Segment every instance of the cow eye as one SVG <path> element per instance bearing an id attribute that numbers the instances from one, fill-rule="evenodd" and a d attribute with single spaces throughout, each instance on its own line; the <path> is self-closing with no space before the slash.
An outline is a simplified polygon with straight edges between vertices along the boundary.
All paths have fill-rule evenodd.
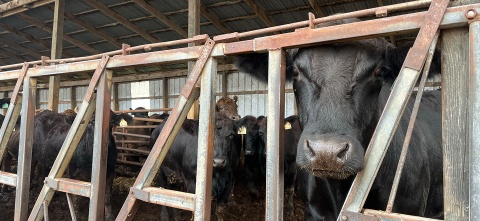
<path id="1" fill-rule="evenodd" d="M 218 108 L 221 110 L 222 110 L 225 108 L 223 107 Z"/>
<path id="2" fill-rule="evenodd" d="M 292 70 L 292 74 L 295 78 L 296 77 L 299 75 L 299 72 L 297 68 L 295 67 L 293 67 Z"/>
<path id="3" fill-rule="evenodd" d="M 235 135 L 233 134 L 231 134 L 226 137 L 229 139 L 233 139 Z"/>
<path id="4" fill-rule="evenodd" d="M 376 69 L 374 75 L 377 77 L 381 77 L 385 75 L 386 73 L 386 69 L 384 67 L 380 67 Z"/>

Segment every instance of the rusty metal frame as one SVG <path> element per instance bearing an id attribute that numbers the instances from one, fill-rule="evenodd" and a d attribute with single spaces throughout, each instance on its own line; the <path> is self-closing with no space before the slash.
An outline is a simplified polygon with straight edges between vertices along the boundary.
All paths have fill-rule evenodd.
<path id="1" fill-rule="evenodd" d="M 106 71 L 106 65 L 109 59 L 108 55 L 104 55 L 101 60 L 96 64 L 98 65 L 88 89 L 81 107 L 70 129 L 59 153 L 46 180 L 51 179 L 61 183 L 61 179 L 63 175 L 83 134 L 94 111 L 96 107 L 96 97 L 95 88 L 100 78 L 102 78 L 102 83 L 105 84 L 105 78 L 108 79 L 108 71 Z M 33 208 L 28 220 L 35 220 L 40 221 L 44 216 L 48 208 L 45 208 L 51 200 L 56 190 L 49 185 L 45 184 L 42 189 Z M 103 200 L 104 194 L 96 192 L 92 193 L 91 200 L 98 200 L 99 196 Z M 97 123 L 102 121 L 96 121 L 95 132 L 97 140 L 99 129 Z M 93 171 L 92 182 L 97 178 L 99 174 L 93 175 L 97 171 Z M 97 112 L 96 114 L 96 119 L 101 119 L 105 120 L 104 118 L 97 118 L 102 116 Z M 106 161 L 106 154 L 101 154 L 101 158 Z M 99 160 L 95 160 L 91 163 L 94 164 L 99 164 Z M 94 145 L 99 145 L 99 141 L 95 140 L 96 141 Z M 105 87 L 105 85 L 99 85 L 99 88 Z M 66 188 L 75 187 L 74 184 Z M 68 185 L 68 182 L 63 182 L 67 185 Z M 103 112 L 103 108 L 99 109 Z M 109 121 L 108 116 L 106 120 Z M 96 169 L 95 165 L 92 167 Z M 105 88 L 103 91 L 107 91 Z M 75 182 L 72 179 L 71 182 Z M 92 187 L 91 190 L 95 190 Z M 101 209 L 103 210 L 103 205 Z"/>
<path id="2" fill-rule="evenodd" d="M 469 9 L 480 14 L 480 4 L 448 8 L 438 27 L 434 27 L 439 19 L 428 12 L 422 12 L 322 28 L 303 28 L 291 33 L 257 38 L 251 40 L 216 44 L 204 36 L 172 42 L 126 48 L 106 54 L 115 55 L 102 69 L 121 68 L 125 67 L 198 60 L 194 73 L 190 77 L 176 104 L 164 130 L 157 141 L 155 149 L 150 155 L 116 220 L 132 220 L 138 205 L 137 198 L 171 206 L 179 206 L 175 203 L 168 204 L 167 198 L 178 200 L 195 200 L 195 210 L 201 220 L 207 220 L 209 215 L 208 173 L 209 174 L 208 162 L 211 143 L 208 138 L 198 145 L 203 152 L 199 153 L 199 159 L 204 161 L 197 179 L 205 181 L 203 186 L 197 182 L 197 194 L 178 193 L 149 187 L 154 175 L 157 171 L 187 112 L 192 103 L 199 95 L 199 75 L 203 68 L 202 93 L 210 97 L 208 85 L 213 77 L 205 77 L 216 69 L 216 58 L 243 53 L 260 52 L 269 52 L 271 58 L 277 59 L 271 65 L 269 92 L 273 103 L 270 108 L 284 105 L 278 96 L 284 91 L 282 80 L 282 56 L 277 53 L 286 49 L 337 42 L 384 36 L 415 31 L 419 30 L 424 23 L 428 23 L 431 30 L 464 26 L 470 21 L 471 30 L 478 30 L 478 19 L 473 21 L 465 15 Z M 61 177 L 85 128 L 85 122 L 89 120 L 96 106 L 94 88 L 100 76 L 96 76 L 91 83 L 80 112 L 74 122 L 47 180 L 55 180 L 54 184 L 44 186 L 29 218 L 31 220 L 40 220 L 55 190 L 52 186 L 60 187 L 71 183 Z M 273 143 L 274 138 L 281 135 L 276 126 L 282 119 L 280 110 L 276 110 L 269 125 L 273 134 L 269 135 L 271 143 L 269 151 L 270 164 L 272 168 L 268 167 L 271 182 L 267 191 L 268 199 L 266 217 L 270 220 L 282 220 L 281 211 L 283 207 L 278 199 L 281 186 L 278 177 L 274 180 L 273 174 L 280 173 L 279 163 L 274 161 L 281 158 L 281 143 Z M 84 58 L 35 61 L 31 64 L 53 63 L 57 65 L 35 67 L 28 70 L 28 78 L 94 70 L 98 67 L 100 54 Z M 396 100 L 400 103 L 410 95 L 411 85 L 416 79 L 425 58 L 426 48 L 431 44 L 423 41 L 422 50 L 415 50 L 409 56 L 392 94 L 401 89 L 405 92 L 401 97 L 394 96 L 389 100 Z M 362 16 L 370 13 L 377 14 L 405 8 L 428 4 L 431 0 L 423 0 L 417 2 L 395 5 L 315 19 L 302 23 L 302 27 L 323 22 L 336 20 L 348 17 Z M 14 120 L 18 115 L 22 101 L 15 97 L 9 107 L 6 121 L 0 132 L 0 159 L 4 154 L 6 142 L 14 125 Z M 126 55 L 132 50 L 147 49 L 167 44 L 174 44 L 187 41 L 206 41 L 206 45 L 212 46 L 207 53 L 202 46 L 130 55 Z M 202 106 L 205 117 L 201 118 L 209 123 L 202 123 L 203 133 L 211 135 L 211 98 Z M 216 38 L 224 42 L 266 31 L 270 32 L 286 26 L 272 28 L 249 33 L 234 33 Z M 17 70 L 0 72 L 0 81 L 22 78 L 27 75 L 26 70 Z M 478 75 L 478 57 L 474 50 L 479 45 L 471 43 L 472 51 L 471 76 Z M 10 184 L 17 182 L 17 177 L 13 175 L 1 176 L 5 173 L 0 171 L 0 179 Z M 100 131 L 95 131 L 99 138 L 104 137 Z M 435 32 L 431 31 L 426 39 L 431 38 Z M 477 35 L 471 33 L 471 39 L 476 39 Z M 21 88 L 17 80 L 16 92 Z M 431 7 L 436 6 L 439 1 L 434 1 Z M 403 104 L 396 110 L 402 112 Z M 361 210 L 353 210 L 356 215 Z M 22 126 L 23 130 L 27 131 L 26 126 Z M 100 172 L 96 169 L 98 179 Z M 187 209 L 192 207 L 183 205 Z M 102 195 L 101 190 L 97 195 Z M 447 0 L 439 0 L 443 3 Z"/>
<path id="3" fill-rule="evenodd" d="M 153 188 L 148 188 L 152 182 L 160 166 L 174 139 L 193 103 L 197 98 L 199 94 L 199 89 L 197 85 L 202 71 L 204 70 L 202 75 L 206 75 L 208 68 L 204 68 L 205 65 L 210 66 L 214 63 L 210 57 L 216 43 L 209 39 L 202 48 L 202 51 L 176 103 L 171 114 L 166 122 L 164 127 L 157 140 L 132 188 L 116 220 L 132 220 L 139 206 L 139 202 L 135 195 L 136 191 L 140 190 L 143 192 L 156 190 Z M 184 198 L 184 201 L 188 201 L 194 194 L 186 193 L 179 193 L 174 196 Z M 210 208 L 205 208 L 206 204 L 202 204 L 199 208 L 210 210 Z M 202 201 L 208 201 L 212 196 L 208 195 Z M 209 134 L 207 140 L 214 138 Z M 200 125 L 199 133 L 203 130 Z M 199 139 L 199 147 L 202 145 Z M 172 192 L 164 192 L 165 195 Z M 201 172 L 197 170 L 197 174 Z M 204 79 L 208 81 L 211 79 Z M 201 155 L 199 150 L 199 156 Z M 197 179 L 197 184 L 199 183 Z"/>

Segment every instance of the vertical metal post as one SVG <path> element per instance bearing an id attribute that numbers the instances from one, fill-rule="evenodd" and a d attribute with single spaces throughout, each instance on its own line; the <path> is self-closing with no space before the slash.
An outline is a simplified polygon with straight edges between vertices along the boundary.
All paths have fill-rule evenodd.
<path id="1" fill-rule="evenodd" d="M 188 37 L 191 38 L 195 36 L 200 34 L 200 0 L 188 0 Z M 187 116 L 189 120 L 190 119 L 198 119 L 199 117 L 199 100 L 195 101 Z M 188 64 L 188 70 L 189 76 L 195 64 L 195 61 L 189 61 Z M 195 43 L 188 43 L 189 48 L 198 45 Z"/>
<path id="2" fill-rule="evenodd" d="M 285 83 L 285 51 L 281 49 L 269 50 L 268 84 L 267 140 L 267 154 L 266 165 L 267 169 L 266 173 L 267 179 L 266 210 L 266 220 L 271 221 L 283 220 L 284 171 L 283 161 L 284 155 L 283 151 L 284 122 Z"/>
<path id="3" fill-rule="evenodd" d="M 89 220 L 97 220 L 99 221 L 104 220 L 104 206 L 106 182 L 106 173 L 108 150 L 109 134 L 108 134 L 110 119 L 110 114 L 112 81 L 113 71 L 111 70 L 105 70 L 99 83 L 97 95 L 99 95 L 97 99 L 98 105 L 96 105 L 95 118 L 95 125 L 92 168 L 91 187 L 91 193 L 89 209 Z"/>
<path id="4" fill-rule="evenodd" d="M 480 194 L 480 119 L 480 20 L 476 20 L 470 24 L 469 36 L 470 44 L 470 97 L 469 108 L 470 116 L 469 114 L 470 139 L 469 151 L 470 161 L 469 160 L 470 168 L 469 188 L 470 208 L 469 220 L 479 220 L 480 218 Z"/>
<path id="5" fill-rule="evenodd" d="M 168 78 L 164 77 L 163 79 L 162 77 L 162 90 L 163 106 L 161 107 L 165 108 L 168 108 Z M 168 113 L 168 111 L 164 111 L 164 113 Z"/>
<path id="6" fill-rule="evenodd" d="M 37 82 L 35 78 L 25 77 L 23 85 L 22 118 L 20 131 L 18 160 L 17 173 L 17 177 L 14 221 L 25 221 L 28 217 L 28 209 L 31 167 L 32 149 L 33 142 L 34 122 L 35 111 L 36 91 L 36 84 Z"/>
<path id="7" fill-rule="evenodd" d="M 71 108 L 69 109 L 73 110 L 75 109 L 77 105 L 76 100 L 76 87 L 72 87 L 74 86 L 70 87 L 70 98 Z"/>
<path id="8" fill-rule="evenodd" d="M 213 166 L 214 138 L 215 112 L 215 98 L 217 73 L 217 59 L 213 58 L 209 58 L 206 63 L 202 73 L 200 97 L 200 118 L 199 123 L 197 173 L 196 183 L 195 214 L 195 221 L 206 221 L 210 220 L 211 208 L 212 175 Z"/>

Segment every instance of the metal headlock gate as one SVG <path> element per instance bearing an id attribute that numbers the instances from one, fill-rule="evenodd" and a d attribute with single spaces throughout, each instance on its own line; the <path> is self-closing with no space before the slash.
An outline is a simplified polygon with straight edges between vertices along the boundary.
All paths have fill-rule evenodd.
<path id="1" fill-rule="evenodd" d="M 211 40 L 206 34 L 182 40 L 131 47 L 125 45 L 119 50 L 99 55 L 78 58 L 50 60 L 46 57 L 40 61 L 0 67 L 1 69 L 24 67 L 20 70 L 0 72 L 0 81 L 18 79 L 5 121 L 0 132 L 0 158 L 5 152 L 5 146 L 23 104 L 19 157 L 17 175 L 0 172 L 0 182 L 17 187 L 15 220 L 25 220 L 27 212 L 30 164 L 32 142 L 33 124 L 36 77 L 96 70 L 83 103 L 33 209 L 28 220 L 41 220 L 48 210 L 48 204 L 55 191 L 60 191 L 90 197 L 89 220 L 102 220 L 105 183 L 106 157 L 106 134 L 108 126 L 112 69 L 142 65 L 190 61 L 198 59 L 154 147 L 150 153 L 116 220 L 132 220 L 139 205 L 139 200 L 193 211 L 196 220 L 210 220 L 213 145 L 214 105 L 216 81 L 217 58 L 243 53 L 269 52 L 268 85 L 268 118 L 266 220 L 283 220 L 283 138 L 285 74 L 285 49 L 296 48 L 328 43 L 386 36 L 420 30 L 419 34 L 406 59 L 367 151 L 365 169 L 357 175 L 338 220 L 380 220 L 387 219 L 430 220 L 425 218 L 390 213 L 412 131 L 414 120 L 410 121 L 409 128 L 386 212 L 361 209 L 365 200 L 407 101 L 410 96 L 422 67 L 424 71 L 411 120 L 415 118 L 438 35 L 440 29 L 470 26 L 470 71 L 473 101 L 477 101 L 480 93 L 480 15 L 480 4 L 474 4 L 447 8 L 449 0 L 422 0 L 319 18 L 310 15 L 310 20 L 242 33 L 234 33 L 218 36 Z M 150 185 L 193 102 L 201 95 L 196 193 L 192 194 L 152 187 Z M 96 119 L 104 119 L 95 123 L 94 157 L 91 183 L 61 178 L 94 109 L 96 108 Z M 315 24 L 347 18 L 375 15 L 381 18 L 394 11 L 422 8 L 431 5 L 428 11 L 314 29 Z M 130 55 L 129 52 L 156 47 L 190 43 L 206 43 L 201 46 Z M 479 196 L 480 182 L 470 181 L 471 195 L 470 208 L 480 208 Z M 470 158 L 472 178 L 480 176 L 480 156 L 475 155 Z M 297 28 L 294 32 L 240 41 L 240 38 Z M 474 131 L 480 131 L 480 119 L 476 117 L 471 124 Z M 473 135 L 471 141 L 476 148 L 480 150 L 480 138 Z M 474 102 L 471 108 L 477 114 L 480 110 L 480 102 Z M 23 102 L 20 98 L 19 90 L 23 80 Z M 474 209 L 471 216 L 475 217 L 480 211 Z M 29 64 L 39 66 L 28 69 Z M 95 88 L 99 80 L 98 88 L 96 93 Z"/>

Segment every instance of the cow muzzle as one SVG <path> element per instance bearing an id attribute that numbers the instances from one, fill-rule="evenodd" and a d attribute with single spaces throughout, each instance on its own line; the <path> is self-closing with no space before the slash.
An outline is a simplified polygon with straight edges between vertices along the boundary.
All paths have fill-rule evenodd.
<path id="1" fill-rule="evenodd" d="M 241 118 L 241 116 L 239 115 L 234 115 L 230 118 L 235 121 L 237 120 L 240 120 Z"/>
<path id="2" fill-rule="evenodd" d="M 347 135 L 327 134 L 323 134 L 315 138 L 311 137 L 304 139 L 304 143 L 303 145 L 305 156 L 315 176 L 319 176 L 337 178 L 345 178 L 363 169 L 363 165 L 364 151 L 362 146 L 358 140 Z"/>
<path id="3" fill-rule="evenodd" d="M 214 158 L 213 161 L 213 167 L 216 168 L 222 168 L 226 167 L 227 161 L 225 158 Z"/>
<path id="4" fill-rule="evenodd" d="M 254 151 L 251 149 L 246 149 L 244 154 L 247 156 L 249 156 L 254 155 Z"/>

